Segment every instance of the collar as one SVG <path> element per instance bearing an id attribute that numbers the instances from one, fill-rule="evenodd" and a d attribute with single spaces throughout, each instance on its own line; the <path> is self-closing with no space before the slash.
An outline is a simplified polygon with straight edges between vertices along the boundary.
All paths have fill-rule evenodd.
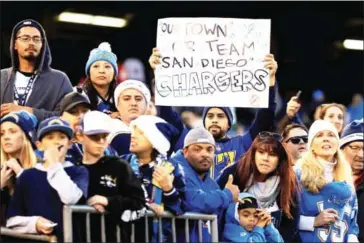
<path id="1" fill-rule="evenodd" d="M 37 163 L 34 165 L 34 169 L 35 168 L 42 171 L 48 171 L 46 170 L 48 169 L 44 168 L 43 163 Z M 70 167 L 74 166 L 74 164 L 68 161 L 63 162 L 65 163 L 61 163 L 61 164 L 63 167 L 64 168 Z"/>

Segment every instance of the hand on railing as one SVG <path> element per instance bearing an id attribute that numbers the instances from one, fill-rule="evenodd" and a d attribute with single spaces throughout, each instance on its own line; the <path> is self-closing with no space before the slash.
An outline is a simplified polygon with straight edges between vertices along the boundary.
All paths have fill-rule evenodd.
<path id="1" fill-rule="evenodd" d="M 2 236 L 6 236 L 19 239 L 25 239 L 33 241 L 56 242 L 57 242 L 57 237 L 54 235 L 42 235 L 28 234 L 20 233 L 15 230 L 3 227 L 2 226 L 0 231 Z"/>

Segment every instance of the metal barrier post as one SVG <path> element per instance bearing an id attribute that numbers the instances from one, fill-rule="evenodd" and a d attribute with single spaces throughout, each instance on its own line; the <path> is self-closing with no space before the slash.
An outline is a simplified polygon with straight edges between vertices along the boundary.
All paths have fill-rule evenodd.
<path id="1" fill-rule="evenodd" d="M 219 242 L 218 235 L 218 222 L 216 214 L 215 217 L 211 222 L 211 242 L 217 242 L 215 243 Z"/>
<path id="2" fill-rule="evenodd" d="M 72 206 L 66 206 L 66 204 L 63 208 L 63 224 L 64 242 L 73 242 L 73 238 L 72 221 Z"/>
<path id="3" fill-rule="evenodd" d="M 191 213 L 187 212 L 184 214 L 179 216 L 175 216 L 171 213 L 166 211 L 159 217 L 159 224 L 160 226 L 158 231 L 159 237 L 163 233 L 161 225 L 162 221 L 161 219 L 164 218 L 172 219 L 172 235 L 173 241 L 176 241 L 176 226 L 175 219 L 185 219 L 184 231 L 185 231 L 186 242 L 190 242 L 189 221 L 192 220 L 198 220 L 198 229 L 199 241 L 202 237 L 202 233 L 201 220 L 205 220 L 210 221 L 211 231 L 211 242 L 218 242 L 218 221 L 216 215 L 211 215 L 196 213 Z M 72 227 L 72 213 L 99 214 L 94 208 L 86 205 L 75 205 L 71 206 L 64 206 L 63 212 L 64 228 L 64 242 L 73 242 Z M 149 241 L 148 222 L 148 217 L 157 217 L 152 211 L 147 211 L 144 218 L 146 224 L 145 233 L 145 237 L 146 241 Z M 133 241 L 135 240 L 135 226 L 132 221 L 132 232 L 130 240 Z M 105 219 L 103 215 L 101 218 L 101 230 L 104 231 L 105 229 Z M 102 241 L 105 241 L 105 232 L 102 232 Z M 86 224 L 88 229 L 90 228 L 88 224 L 87 219 Z M 120 233 L 120 230 L 117 230 L 117 233 Z M 89 240 L 89 235 L 86 239 Z"/>

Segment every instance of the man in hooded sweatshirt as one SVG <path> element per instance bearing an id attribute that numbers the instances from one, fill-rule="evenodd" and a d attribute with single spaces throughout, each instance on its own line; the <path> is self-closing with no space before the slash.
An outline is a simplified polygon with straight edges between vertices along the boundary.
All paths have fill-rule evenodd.
<path id="1" fill-rule="evenodd" d="M 215 155 L 213 164 L 210 170 L 210 177 L 216 179 L 224 168 L 236 162 L 238 158 L 246 152 L 259 132 L 274 130 L 274 123 L 276 106 L 275 95 L 277 87 L 276 82 L 276 73 L 278 66 L 273 54 L 268 54 L 263 58 L 264 67 L 269 70 L 269 101 L 268 108 L 262 108 L 258 109 L 254 120 L 248 131 L 245 134 L 233 137 L 228 137 L 228 132 L 231 128 L 233 123 L 233 117 L 231 109 L 228 107 L 218 107 L 212 106 L 204 108 L 202 118 L 205 129 L 211 133 L 216 143 Z M 149 60 L 149 63 L 154 71 L 156 65 L 161 63 L 160 53 L 157 48 L 153 48 L 152 54 Z M 176 152 L 177 159 L 182 156 L 180 151 Z M 180 135 L 185 137 L 185 134 Z"/>
<path id="2" fill-rule="evenodd" d="M 0 117 L 14 111 L 25 110 L 35 115 L 39 121 L 41 121 L 52 116 L 59 116 L 60 103 L 62 99 L 67 93 L 72 92 L 72 85 L 67 75 L 63 72 L 51 68 L 51 52 L 47 40 L 45 31 L 41 25 L 35 20 L 28 19 L 18 22 L 13 29 L 10 42 L 10 50 L 12 65 L 10 68 L 2 69 L 1 74 L 0 101 L 1 99 Z"/>

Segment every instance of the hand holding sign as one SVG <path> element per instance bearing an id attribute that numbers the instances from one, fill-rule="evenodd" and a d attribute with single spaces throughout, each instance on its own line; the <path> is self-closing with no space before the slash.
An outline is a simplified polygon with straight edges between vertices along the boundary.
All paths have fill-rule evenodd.
<path id="1" fill-rule="evenodd" d="M 269 69 L 270 73 L 269 72 L 270 83 L 269 81 L 269 86 L 272 87 L 275 85 L 275 75 L 278 68 L 278 64 L 276 60 L 275 62 L 274 56 L 273 54 L 269 54 L 267 55 L 266 55 L 263 61 L 264 63 L 264 67 L 268 69 Z"/>
<path id="2" fill-rule="evenodd" d="M 152 69 L 155 70 L 156 66 L 156 65 L 161 63 L 160 60 L 160 53 L 158 48 L 153 48 L 152 50 L 152 54 L 149 59 L 149 63 Z"/>

